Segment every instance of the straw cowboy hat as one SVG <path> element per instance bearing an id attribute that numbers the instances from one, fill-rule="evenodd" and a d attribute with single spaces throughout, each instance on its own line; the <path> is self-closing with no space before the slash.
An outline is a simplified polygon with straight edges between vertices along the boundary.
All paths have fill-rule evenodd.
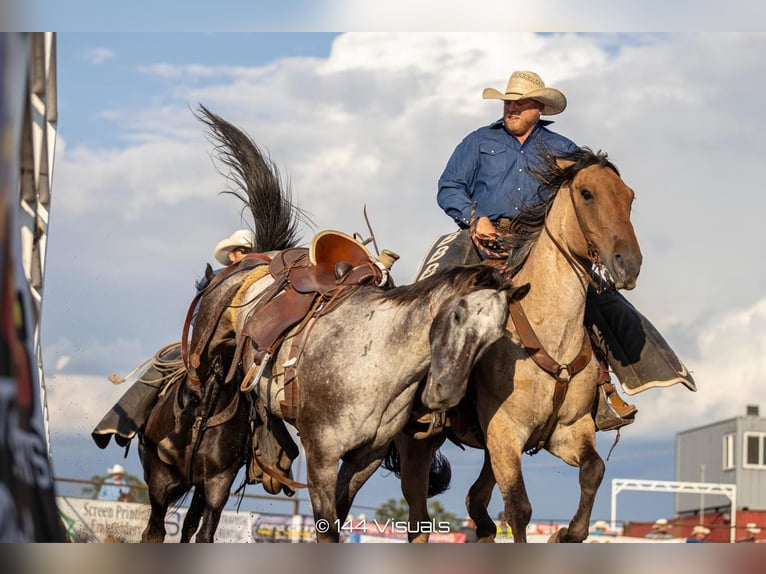
<path id="1" fill-rule="evenodd" d="M 554 115 L 563 112 L 567 104 L 566 98 L 562 92 L 554 88 L 546 87 L 539 75 L 530 71 L 515 71 L 511 75 L 504 93 L 492 88 L 484 88 L 483 93 L 483 99 L 494 99 L 509 100 L 532 99 L 545 105 L 541 114 L 546 115 Z"/>
<path id="2" fill-rule="evenodd" d="M 126 472 L 124 468 L 124 467 L 119 464 L 116 464 L 110 468 L 107 469 L 107 474 L 113 475 L 116 474 L 125 474 Z"/>
<path id="3" fill-rule="evenodd" d="M 756 523 L 747 523 L 746 528 L 747 533 L 757 534 L 761 532 L 761 528 L 757 527 Z"/>
<path id="4" fill-rule="evenodd" d="M 608 530 L 609 526 L 607 522 L 603 520 L 599 520 L 594 523 L 593 528 L 595 530 Z"/>
<path id="5" fill-rule="evenodd" d="M 692 531 L 692 536 L 699 534 L 705 535 L 709 535 L 711 531 L 710 530 L 710 529 L 705 526 L 701 525 L 695 525 Z"/>
<path id="6" fill-rule="evenodd" d="M 236 248 L 246 248 L 248 251 L 253 249 L 255 237 L 252 231 L 245 229 L 235 231 L 231 236 L 224 239 L 217 244 L 214 250 L 214 257 L 221 265 L 228 265 L 230 262 L 228 255 L 229 251 Z"/>
<path id="7" fill-rule="evenodd" d="M 668 527 L 668 520 L 664 518 L 661 518 L 656 520 L 653 526 L 656 529 L 667 529 Z"/>

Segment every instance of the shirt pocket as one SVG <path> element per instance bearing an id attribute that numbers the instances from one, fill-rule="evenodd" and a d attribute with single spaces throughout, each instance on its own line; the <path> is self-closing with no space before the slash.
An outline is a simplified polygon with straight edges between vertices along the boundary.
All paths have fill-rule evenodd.
<path id="1" fill-rule="evenodd" d="M 508 162 L 509 154 L 506 147 L 501 144 L 490 142 L 484 142 L 479 145 L 479 158 L 480 162 L 479 171 L 479 175 L 487 177 L 495 176 L 506 171 Z"/>

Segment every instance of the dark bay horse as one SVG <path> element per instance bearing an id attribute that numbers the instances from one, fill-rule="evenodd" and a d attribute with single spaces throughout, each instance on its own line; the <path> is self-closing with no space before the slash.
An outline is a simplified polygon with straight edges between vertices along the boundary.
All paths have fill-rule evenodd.
<path id="1" fill-rule="evenodd" d="M 544 448 L 568 464 L 579 467 L 580 502 L 570 524 L 554 533 L 550 542 L 580 542 L 586 538 L 595 496 L 604 474 L 604 463 L 597 451 L 592 411 L 599 368 L 593 355 L 583 323 L 586 297 L 595 265 L 615 288 L 633 289 L 643 260 L 630 218 L 634 194 L 605 156 L 583 148 L 565 157 L 549 161 L 542 180 L 553 191 L 547 202 L 520 214 L 512 230 L 514 237 L 509 264 L 514 283 L 530 283 L 529 295 L 512 310 L 505 335 L 491 346 L 476 364 L 467 386 L 437 393 L 427 386 L 422 397 L 426 406 L 444 409 L 453 407 L 450 434 L 466 445 L 485 449 L 484 465 L 466 500 L 468 512 L 476 524 L 479 541 L 493 541 L 497 528 L 486 510 L 496 483 L 504 499 L 504 512 L 516 542 L 524 542 L 532 511 L 522 476 L 521 455 Z M 426 488 L 431 457 L 445 437 L 437 436 L 418 441 L 402 433 L 397 437 L 403 493 L 410 506 L 411 524 L 427 521 Z M 434 349 L 433 363 L 451 360 L 449 353 Z M 428 533 L 412 532 L 410 541 L 427 542 Z M 530 340 L 529 331 L 537 337 Z"/>
<path id="2" fill-rule="evenodd" d="M 255 406 L 254 396 L 240 392 L 239 378 L 222 385 L 225 374 L 219 362 L 208 372 L 207 390 L 202 408 L 182 410 L 190 394 L 187 375 L 159 400 L 152 411 L 141 434 L 140 455 L 149 492 L 152 511 L 141 541 L 162 542 L 165 534 L 164 519 L 168 506 L 194 486 L 194 495 L 182 528 L 182 542 L 188 542 L 202 519 L 196 542 L 212 542 L 223 509 L 238 471 L 249 460 L 247 483 L 262 483 L 267 492 L 293 494 L 293 489 L 265 473 L 252 460 L 253 454 L 289 479 L 291 462 L 299 454 L 282 421 L 271 417 L 261 409 L 257 416 L 251 416 L 251 406 Z M 283 188 L 275 166 L 245 134 L 201 105 L 197 117 L 207 126 L 219 160 L 228 170 L 224 175 L 232 185 L 228 192 L 240 198 L 251 211 L 254 220 L 255 250 L 264 252 L 289 247 L 299 241 L 298 224 L 306 215 L 291 201 L 289 189 Z M 157 444 L 173 430 L 176 417 L 195 416 L 195 424 L 178 464 L 162 462 L 157 454 Z"/>
<path id="3" fill-rule="evenodd" d="M 223 508 L 229 497 L 230 489 L 239 470 L 248 459 L 249 437 L 248 421 L 250 408 L 248 397 L 241 393 L 237 384 L 210 386 L 221 390 L 212 400 L 204 426 L 186 448 L 180 466 L 165 463 L 157 456 L 157 445 L 172 429 L 177 412 L 188 398 L 185 376 L 158 399 L 140 435 L 139 452 L 150 499 L 151 512 L 147 525 L 142 535 L 142 542 L 163 542 L 165 537 L 165 519 L 168 507 L 194 487 L 194 494 L 182 526 L 181 542 L 189 542 L 196 531 L 196 542 L 212 542 Z M 197 533 L 201 517 L 203 523 Z"/>

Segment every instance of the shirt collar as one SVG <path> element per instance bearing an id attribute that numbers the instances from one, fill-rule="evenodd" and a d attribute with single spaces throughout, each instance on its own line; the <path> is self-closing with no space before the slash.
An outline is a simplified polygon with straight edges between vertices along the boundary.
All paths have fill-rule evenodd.
<path id="1" fill-rule="evenodd" d="M 538 121 L 533 129 L 533 131 L 540 127 L 546 127 L 555 122 L 552 120 L 540 119 Z M 495 129 L 504 127 L 504 119 L 500 118 L 489 126 L 491 129 Z"/>

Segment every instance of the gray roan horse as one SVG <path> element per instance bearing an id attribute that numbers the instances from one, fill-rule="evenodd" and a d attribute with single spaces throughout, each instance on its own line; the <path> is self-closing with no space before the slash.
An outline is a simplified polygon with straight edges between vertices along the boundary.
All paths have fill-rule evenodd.
<path id="1" fill-rule="evenodd" d="M 503 335 L 510 301 L 525 295 L 526 288 L 511 289 L 494 269 L 481 265 L 454 268 L 411 286 L 386 288 L 364 283 L 332 310 L 290 329 L 260 376 L 251 381 L 254 391 L 271 416 L 284 417 L 280 404 L 285 398 L 285 373 L 289 369 L 300 384 L 295 417 L 288 419 L 298 431 L 306 453 L 308 483 L 319 542 L 335 542 L 357 492 L 379 466 L 391 442 L 409 419 L 416 392 L 428 370 L 432 346 L 429 340 L 442 341 L 444 332 L 454 333 L 452 351 L 469 367 L 437 374 L 438 382 L 448 385 L 460 384 L 451 377 L 466 376 L 472 364 L 490 344 Z M 207 380 L 211 366 L 219 359 L 226 365 L 241 358 L 243 372 L 254 372 L 256 350 L 244 334 L 255 303 L 275 279 L 257 270 L 246 279 L 235 276 L 225 278 L 202 298 L 191 342 L 190 373 L 199 381 Z M 299 356 L 290 356 L 296 341 L 301 341 Z M 235 352 L 239 343 L 244 347 L 240 355 Z"/>
<path id="2" fill-rule="evenodd" d="M 484 466 L 466 498 L 467 511 L 476 524 L 479 542 L 492 542 L 497 528 L 486 510 L 496 482 L 504 499 L 504 513 L 516 542 L 524 542 L 532 511 L 522 476 L 521 453 L 533 453 L 543 448 L 579 470 L 580 502 L 572 521 L 549 539 L 554 542 L 580 542 L 586 538 L 595 496 L 604 474 L 604 464 L 596 449 L 595 428 L 592 414 L 599 366 L 593 355 L 583 323 L 586 295 L 593 265 L 597 265 L 615 288 L 634 288 L 643 258 L 629 217 L 634 195 L 605 156 L 584 148 L 556 161 L 550 160 L 542 177 L 551 193 L 548 202 L 520 214 L 512 231 L 517 238 L 508 263 L 514 282 L 530 284 L 529 296 L 512 308 L 505 336 L 492 345 L 475 366 L 467 386 L 450 389 L 427 386 L 421 398 L 428 409 L 451 409 L 450 435 L 461 443 L 485 450 Z M 410 506 L 411 542 L 427 542 L 428 532 L 418 532 L 414 525 L 427 521 L 426 490 L 431 456 L 445 439 L 444 435 L 418 441 L 402 433 L 397 438 L 403 493 Z M 432 365 L 452 359 L 435 346 Z"/>

